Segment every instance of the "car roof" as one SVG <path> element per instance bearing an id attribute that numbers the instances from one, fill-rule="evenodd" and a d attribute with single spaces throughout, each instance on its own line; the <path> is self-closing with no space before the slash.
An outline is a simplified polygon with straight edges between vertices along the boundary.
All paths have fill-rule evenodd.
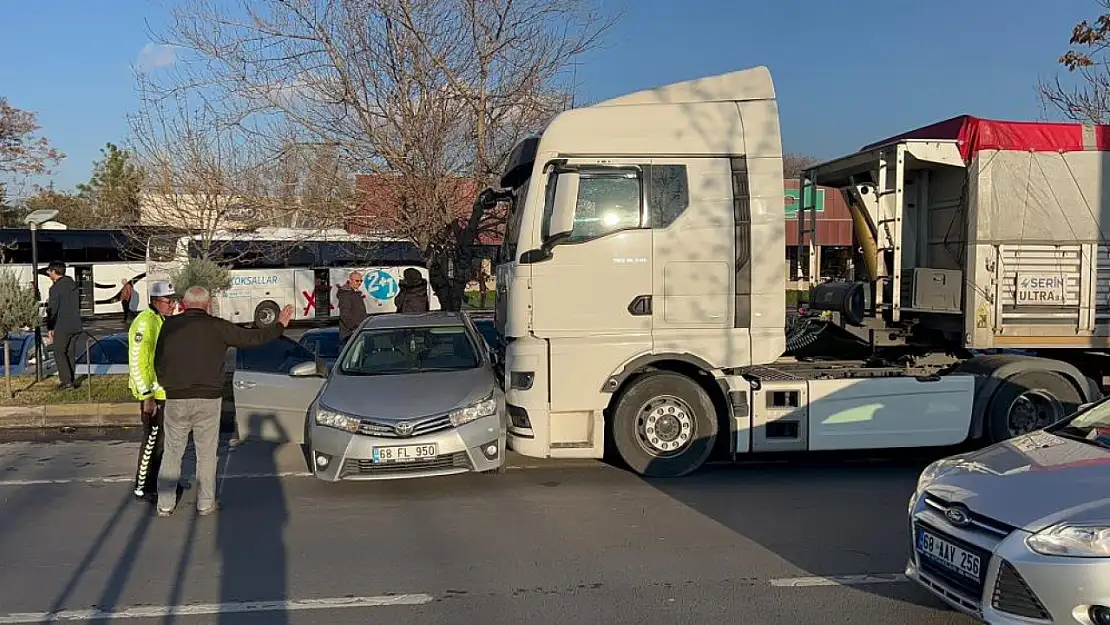
<path id="1" fill-rule="evenodd" d="M 458 312 L 438 311 L 432 311 L 427 313 L 407 314 L 391 313 L 370 316 L 362 323 L 362 329 L 379 329 L 410 328 L 459 325 L 457 326 L 466 326 L 463 318 Z"/>
<path id="2" fill-rule="evenodd" d="M 302 337 L 312 335 L 338 333 L 339 329 L 333 326 L 334 327 L 317 328 L 313 328 L 306 331 L 302 334 Z"/>

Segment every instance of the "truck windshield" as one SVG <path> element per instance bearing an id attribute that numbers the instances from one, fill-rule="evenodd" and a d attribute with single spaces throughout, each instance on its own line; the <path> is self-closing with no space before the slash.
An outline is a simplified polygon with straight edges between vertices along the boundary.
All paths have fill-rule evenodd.
<path id="1" fill-rule="evenodd" d="M 516 254 L 522 221 L 524 204 L 530 184 L 529 178 L 521 186 L 514 190 L 510 206 L 510 212 L 501 252 L 501 259 L 505 262 L 510 262 L 516 259 Z"/>

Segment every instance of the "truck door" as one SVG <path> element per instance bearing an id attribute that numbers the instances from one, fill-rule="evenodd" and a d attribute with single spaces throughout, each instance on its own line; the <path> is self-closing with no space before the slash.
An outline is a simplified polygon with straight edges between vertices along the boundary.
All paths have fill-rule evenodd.
<path id="1" fill-rule="evenodd" d="M 652 348 L 652 233 L 646 224 L 643 185 L 644 168 L 638 163 L 570 163 L 573 173 L 552 173 L 547 180 L 545 207 L 540 241 L 547 235 L 555 202 L 573 202 L 573 232 L 552 249 L 551 259 L 532 264 L 533 332 L 550 343 L 551 444 L 580 442 L 582 432 L 559 434 L 560 413 L 576 413 L 574 417 L 566 415 L 562 422 L 582 424 L 589 413 L 597 409 L 600 385 L 622 363 Z M 577 184 L 577 190 L 558 190 L 562 184 Z"/>

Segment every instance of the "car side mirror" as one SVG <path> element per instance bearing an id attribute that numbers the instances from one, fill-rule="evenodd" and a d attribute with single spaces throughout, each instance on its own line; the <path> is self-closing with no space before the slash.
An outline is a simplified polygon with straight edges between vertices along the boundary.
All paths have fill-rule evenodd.
<path id="1" fill-rule="evenodd" d="M 319 376 L 319 369 L 317 363 L 314 361 L 306 361 L 296 365 L 290 369 L 289 374 L 292 377 L 310 377 Z"/>

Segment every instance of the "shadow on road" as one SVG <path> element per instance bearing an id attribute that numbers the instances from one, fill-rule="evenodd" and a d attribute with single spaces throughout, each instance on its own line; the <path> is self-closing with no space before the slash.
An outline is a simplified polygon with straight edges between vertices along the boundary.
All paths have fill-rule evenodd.
<path id="1" fill-rule="evenodd" d="M 649 485 L 680 503 L 753 542 L 814 577 L 902 574 L 911 544 L 907 522 L 907 503 L 920 472 L 930 461 L 944 454 L 932 455 L 918 454 L 900 458 L 869 459 L 856 455 L 832 455 L 811 459 L 786 459 L 769 463 L 711 466 L 691 476 L 675 479 L 645 479 Z M 929 607 L 941 607 L 941 603 L 923 590 L 910 589 L 903 583 L 881 583 L 856 586 L 861 591 Z"/>
<path id="2" fill-rule="evenodd" d="M 281 446 L 251 441 L 252 446 L 266 446 L 268 451 L 257 470 L 265 477 L 228 481 L 220 485 L 219 494 L 222 508 L 217 514 L 216 544 L 222 561 L 219 596 L 220 603 L 284 601 L 290 596 L 287 585 L 288 566 L 284 533 L 289 515 L 280 478 L 273 476 L 279 472 L 275 457 Z M 288 614 L 282 610 L 256 614 L 220 614 L 218 623 L 282 625 L 289 623 Z M 256 415 L 250 431 L 260 431 L 264 421 L 268 421 L 284 435 L 280 421 L 270 416 Z M 233 452 L 228 461 L 229 468 L 234 462 Z"/>

